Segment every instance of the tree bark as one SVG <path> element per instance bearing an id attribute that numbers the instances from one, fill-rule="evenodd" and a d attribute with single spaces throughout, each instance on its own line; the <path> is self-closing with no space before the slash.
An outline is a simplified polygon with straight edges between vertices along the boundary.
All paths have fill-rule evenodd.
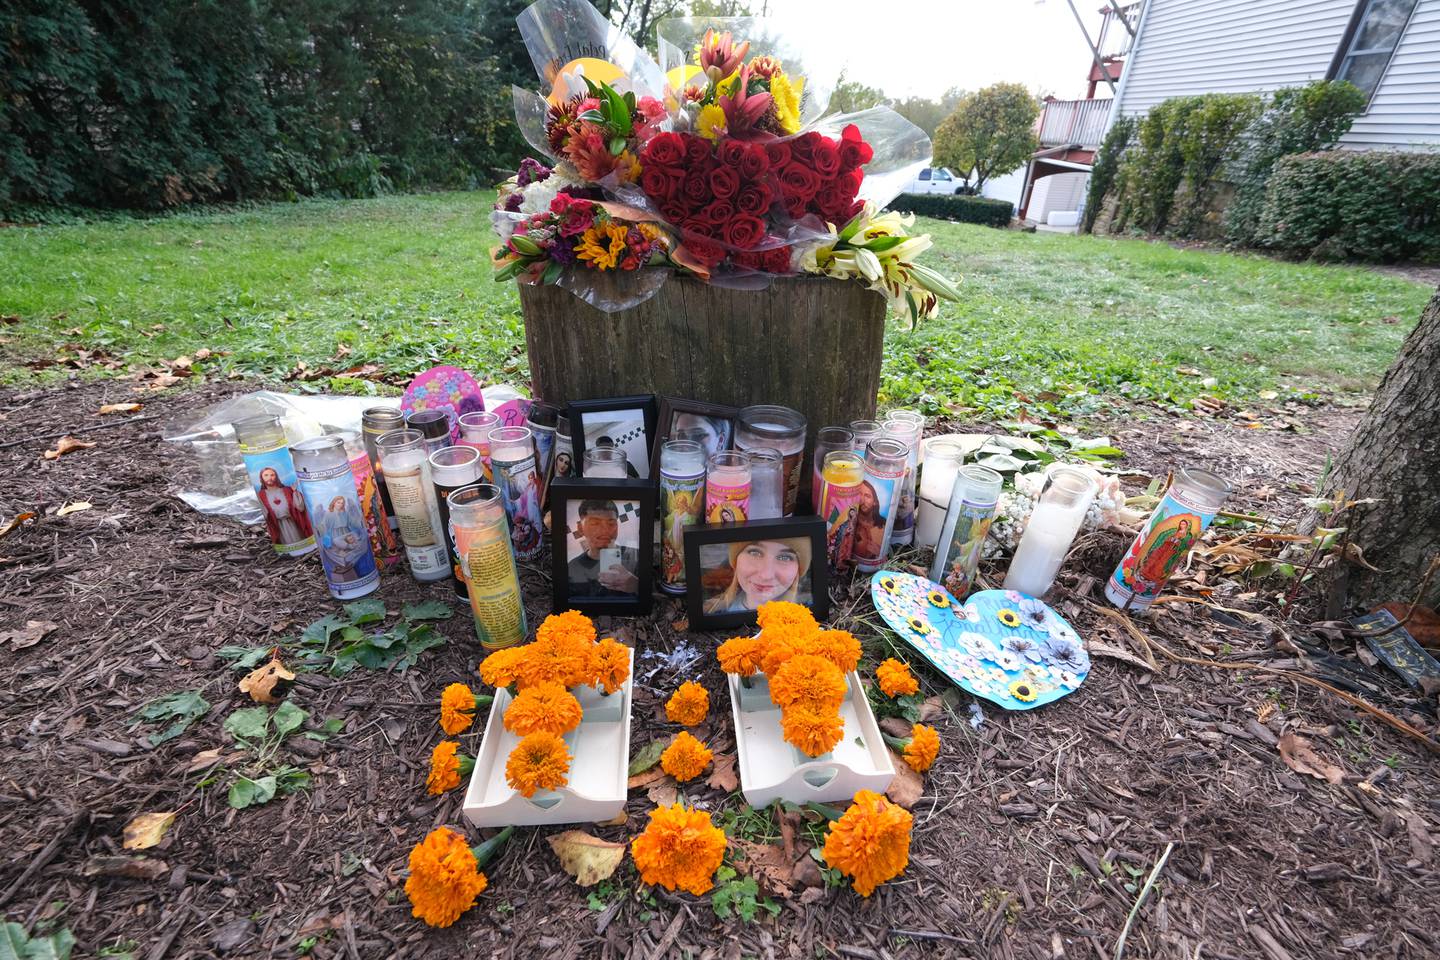
<path id="1" fill-rule="evenodd" d="M 1324 494 L 1331 497 L 1342 491 L 1347 499 L 1377 498 L 1379 503 L 1357 507 L 1340 518 L 1316 517 L 1311 525 L 1342 525 L 1348 527 L 1348 540 L 1361 548 L 1365 561 L 1381 570 L 1378 574 L 1357 563 L 1340 563 L 1332 599 L 1348 595 L 1349 601 L 1371 607 L 1388 601 L 1411 602 L 1431 558 L 1440 550 L 1440 292 L 1438 288 L 1381 383 L 1371 405 L 1324 485 Z M 1421 602 L 1434 607 L 1440 599 L 1440 582 L 1433 582 Z"/>

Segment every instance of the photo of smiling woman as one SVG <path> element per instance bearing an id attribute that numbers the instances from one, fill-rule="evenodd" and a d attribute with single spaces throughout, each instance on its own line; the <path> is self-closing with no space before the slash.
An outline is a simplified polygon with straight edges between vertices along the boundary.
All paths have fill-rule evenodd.
<path id="1" fill-rule="evenodd" d="M 758 540 L 708 545 L 702 548 L 706 593 L 705 612 L 710 614 L 755 612 L 762 603 L 778 600 L 810 605 L 813 592 L 811 579 L 812 545 L 808 537 L 776 540 Z"/>

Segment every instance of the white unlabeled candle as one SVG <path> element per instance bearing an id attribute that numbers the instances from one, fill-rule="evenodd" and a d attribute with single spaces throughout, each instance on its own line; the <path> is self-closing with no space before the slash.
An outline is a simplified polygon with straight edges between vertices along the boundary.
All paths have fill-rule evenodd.
<path id="1" fill-rule="evenodd" d="M 963 459 L 963 448 L 958 442 L 938 439 L 929 443 L 920 476 L 915 543 L 916 547 L 933 548 L 937 545 L 958 473 Z"/>
<path id="2" fill-rule="evenodd" d="M 1083 521 L 1096 489 L 1094 481 L 1082 471 L 1067 467 L 1053 470 L 1047 487 L 1032 513 L 1004 581 L 1004 588 L 1039 597 L 1049 590 Z"/>

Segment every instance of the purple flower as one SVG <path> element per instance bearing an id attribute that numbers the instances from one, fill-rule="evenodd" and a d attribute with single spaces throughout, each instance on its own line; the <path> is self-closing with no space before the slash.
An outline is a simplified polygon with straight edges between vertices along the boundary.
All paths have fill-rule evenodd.
<path id="1" fill-rule="evenodd" d="M 547 179 L 551 174 L 551 170 L 532 158 L 523 159 L 517 172 L 517 184 L 521 189 L 533 183 Z"/>
<path id="2" fill-rule="evenodd" d="M 504 202 L 503 209 L 508 212 L 519 212 L 523 201 L 523 193 L 515 192 L 508 195 Z"/>

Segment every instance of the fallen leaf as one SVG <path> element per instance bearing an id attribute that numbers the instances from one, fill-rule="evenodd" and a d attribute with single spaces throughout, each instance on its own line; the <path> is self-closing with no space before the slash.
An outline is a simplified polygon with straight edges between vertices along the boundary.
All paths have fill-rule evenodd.
<path id="1" fill-rule="evenodd" d="M 75 450 L 96 447 L 96 442 L 81 441 L 71 436 L 67 435 L 60 439 L 53 450 L 45 450 L 42 455 L 45 460 L 54 460 L 65 454 Z"/>
<path id="2" fill-rule="evenodd" d="M 92 508 L 92 504 L 86 501 L 77 501 L 63 506 L 56 512 L 55 516 L 59 517 L 63 517 L 73 513 L 84 511 Z"/>
<path id="3" fill-rule="evenodd" d="M 58 628 L 58 624 L 48 621 L 28 620 L 24 627 L 18 628 L 0 633 L 0 646 L 9 645 L 11 649 L 16 650 L 27 648 L 36 645 L 46 636 Z"/>
<path id="4" fill-rule="evenodd" d="M 905 809 L 911 809 L 923 794 L 924 786 L 923 779 L 897 755 L 892 757 L 896 773 L 885 792 L 888 798 Z"/>
<path id="5" fill-rule="evenodd" d="M 193 358 L 197 362 L 207 360 L 213 355 L 213 351 L 208 348 L 202 348 L 194 352 Z"/>
<path id="6" fill-rule="evenodd" d="M 788 859 L 793 861 L 796 855 L 795 844 L 795 837 L 802 821 L 801 814 L 795 810 L 785 810 L 782 804 L 775 807 L 779 829 L 784 850 Z"/>
<path id="7" fill-rule="evenodd" d="M 629 817 L 627 812 L 622 809 L 620 813 L 610 820 L 598 822 L 596 826 L 624 826 L 628 823 Z"/>
<path id="8" fill-rule="evenodd" d="M 626 844 L 604 841 L 580 830 L 568 830 L 546 838 L 557 856 L 564 871 L 575 879 L 579 886 L 587 887 L 609 878 L 625 858 Z"/>
<path id="9" fill-rule="evenodd" d="M 1342 769 L 1321 757 L 1311 746 L 1309 741 L 1291 732 L 1287 732 L 1279 738 L 1277 748 L 1284 763 L 1294 771 L 1335 784 L 1342 783 L 1345 774 Z"/>
<path id="10" fill-rule="evenodd" d="M 1260 399 L 1269 400 L 1277 399 L 1279 395 L 1277 391 L 1269 389 L 1259 391 L 1258 396 Z"/>
<path id="11" fill-rule="evenodd" d="M 708 786 L 729 793 L 738 789 L 739 783 L 736 769 L 737 757 L 733 754 L 718 754 L 713 757 L 713 767 L 712 772 L 706 781 Z"/>
<path id="12" fill-rule="evenodd" d="M 18 514 L 6 523 L 3 527 L 0 527 L 0 539 L 8 535 L 25 523 L 36 518 L 36 513 L 27 511 Z"/>
<path id="13" fill-rule="evenodd" d="M 185 772 L 191 773 L 206 769 L 220 762 L 223 748 L 214 748 L 209 750 L 202 751 L 194 755 L 188 763 Z"/>
<path id="14" fill-rule="evenodd" d="M 1105 642 L 1091 639 L 1085 642 L 1086 649 L 1092 656 L 1100 656 L 1120 660 L 1150 672 L 1155 672 L 1155 668 L 1141 658 L 1128 651 Z"/>
<path id="15" fill-rule="evenodd" d="M 663 779 L 649 785 L 647 795 L 650 801 L 657 806 L 671 806 L 678 800 L 678 787 L 674 780 L 667 776 Z"/>
<path id="16" fill-rule="evenodd" d="M 650 742 L 633 755 L 627 771 L 628 775 L 633 777 L 650 769 L 658 763 L 667 743 L 658 740 Z"/>
<path id="17" fill-rule="evenodd" d="M 808 851 L 800 854 L 794 863 L 791 874 L 791 883 L 810 888 L 823 888 L 825 884 L 824 878 L 817 863 Z M 805 893 L 811 892 L 808 890 L 801 894 L 803 903 Z"/>
<path id="18" fill-rule="evenodd" d="M 1412 859 L 1419 861 L 1422 865 L 1426 863 L 1432 858 L 1434 851 L 1434 844 L 1431 838 L 1425 820 L 1416 812 L 1407 812 L 1404 816 L 1407 827 L 1407 834 L 1411 845 Z"/>
<path id="19" fill-rule="evenodd" d="M 277 656 L 267 663 L 257 668 L 240 680 L 237 686 L 240 691 L 247 694 L 255 703 L 270 704 L 279 702 L 288 690 L 289 685 L 295 678 L 295 674 L 287 669 Z"/>
<path id="20" fill-rule="evenodd" d="M 761 844 L 738 838 L 730 840 L 730 845 L 744 852 L 745 860 L 740 866 L 741 870 L 754 878 L 765 894 L 778 896 L 788 899 L 793 895 L 791 885 L 794 867 L 780 846 L 772 844 Z"/>
<path id="21" fill-rule="evenodd" d="M 104 415 L 139 412 L 143 407 L 143 404 L 136 402 L 126 402 L 122 403 L 114 403 L 102 405 L 99 409 L 98 413 Z"/>
<path id="22" fill-rule="evenodd" d="M 882 732 L 898 739 L 909 739 L 912 734 L 912 724 L 901 717 L 887 717 L 878 722 Z"/>
<path id="23" fill-rule="evenodd" d="M 663 769 L 657 766 L 642 773 L 631 776 L 627 781 L 627 789 L 636 789 L 642 787 L 647 787 L 651 784 L 667 776 Z"/>
<path id="24" fill-rule="evenodd" d="M 161 841 L 176 818 L 177 813 L 172 811 L 141 813 L 123 828 L 123 849 L 136 850 L 147 849 L 155 846 Z"/>
<path id="25" fill-rule="evenodd" d="M 672 629 L 679 633 L 684 633 L 689 631 L 689 622 L 687 618 L 683 618 L 672 621 L 671 625 Z"/>
<path id="26" fill-rule="evenodd" d="M 918 723 L 930 723 L 942 715 L 944 707 L 944 696 L 933 696 L 925 699 L 920 706 L 918 714 Z M 909 736 L 908 730 L 905 736 Z"/>
<path id="27" fill-rule="evenodd" d="M 97 856 L 90 859 L 81 868 L 84 876 L 106 876 L 148 880 L 155 880 L 169 873 L 171 867 L 163 860 L 117 856 Z"/>

